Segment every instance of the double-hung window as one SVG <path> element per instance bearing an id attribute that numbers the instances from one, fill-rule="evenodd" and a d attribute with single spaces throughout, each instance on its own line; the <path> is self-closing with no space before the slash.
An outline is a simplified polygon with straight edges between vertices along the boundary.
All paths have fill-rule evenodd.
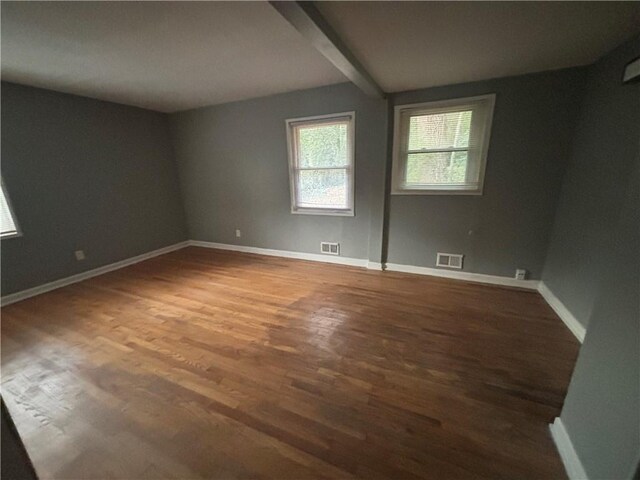
<path id="1" fill-rule="evenodd" d="M 392 179 L 392 194 L 481 194 L 482 190 L 495 100 L 495 94 L 482 96 L 410 105 L 400 105 L 395 108 L 394 153 Z"/>
<path id="2" fill-rule="evenodd" d="M 20 232 L 6 192 L 3 181 L 1 184 L 0 207 L 0 224 L 1 222 L 0 238 L 8 238 L 20 235 Z"/>
<path id="3" fill-rule="evenodd" d="M 288 146 L 291 200 L 291 213 L 354 216 L 354 134 L 355 112 L 327 115 L 286 120 Z"/>

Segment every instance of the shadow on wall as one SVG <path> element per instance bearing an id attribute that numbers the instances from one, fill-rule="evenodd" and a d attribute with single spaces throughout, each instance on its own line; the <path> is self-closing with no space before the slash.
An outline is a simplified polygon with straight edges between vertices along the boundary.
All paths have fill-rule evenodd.
<path id="1" fill-rule="evenodd" d="M 36 480 L 37 476 L 20 438 L 10 417 L 3 401 L 1 402 L 1 462 L 0 475 L 3 480 Z"/>

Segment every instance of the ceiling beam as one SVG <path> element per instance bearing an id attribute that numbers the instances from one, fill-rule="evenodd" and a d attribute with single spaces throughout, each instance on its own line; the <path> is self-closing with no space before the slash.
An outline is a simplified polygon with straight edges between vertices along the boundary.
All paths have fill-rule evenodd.
<path id="1" fill-rule="evenodd" d="M 269 3 L 322 54 L 353 83 L 368 95 L 379 98 L 384 98 L 385 94 L 357 59 L 344 44 L 336 33 L 311 1 L 270 1 Z"/>

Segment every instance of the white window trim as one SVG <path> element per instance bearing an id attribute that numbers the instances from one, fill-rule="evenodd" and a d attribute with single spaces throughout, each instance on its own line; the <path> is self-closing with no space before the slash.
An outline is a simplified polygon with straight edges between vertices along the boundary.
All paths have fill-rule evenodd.
<path id="1" fill-rule="evenodd" d="M 392 182 L 391 195 L 482 195 L 483 191 L 485 172 L 495 104 L 495 93 L 485 95 L 411 104 L 397 105 L 394 110 L 393 162 L 392 169 Z M 478 186 L 474 188 L 463 184 L 455 186 L 451 184 L 434 184 L 426 188 L 402 188 L 403 172 L 403 166 L 406 160 L 401 159 L 402 134 L 401 129 L 401 114 L 407 110 L 416 111 L 424 110 L 432 112 L 438 109 L 447 111 L 455 107 L 463 107 L 479 101 L 487 101 L 486 116 L 483 127 L 479 161 L 478 166 Z"/>
<path id="2" fill-rule="evenodd" d="M 12 238 L 21 237 L 23 234 L 16 217 L 12 204 L 5 187 L 3 180 L 0 180 L 0 187 L 2 190 L 2 194 L 7 204 L 10 215 L 15 227 L 16 232 L 6 233 L 7 234 L 0 233 L 0 239 L 4 240 Z"/>
<path id="3" fill-rule="evenodd" d="M 290 189 L 291 214 L 318 215 L 343 216 L 355 216 L 355 210 L 354 206 L 355 188 L 355 111 L 288 119 L 285 122 L 286 126 Z M 297 195 L 296 176 L 297 155 L 295 150 L 296 142 L 292 135 L 293 126 L 307 123 L 312 124 L 318 121 L 334 119 L 342 119 L 346 117 L 350 117 L 347 137 L 349 142 L 348 152 L 350 168 L 346 169 L 349 178 L 348 183 L 348 207 L 344 209 L 297 207 L 296 202 Z"/>

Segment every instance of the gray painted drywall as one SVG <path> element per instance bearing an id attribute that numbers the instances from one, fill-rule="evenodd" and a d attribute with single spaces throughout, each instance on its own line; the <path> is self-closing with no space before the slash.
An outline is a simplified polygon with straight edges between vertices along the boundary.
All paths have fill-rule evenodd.
<path id="1" fill-rule="evenodd" d="M 436 252 L 461 253 L 465 255 L 464 271 L 512 277 L 517 268 L 526 268 L 533 279 L 540 278 L 547 249 L 548 239 L 567 158 L 576 115 L 583 91 L 585 70 L 571 69 L 400 93 L 392 95 L 392 104 L 398 105 L 496 93 L 496 101 L 485 178 L 483 196 L 453 195 L 392 195 L 390 202 L 388 263 L 435 267 Z"/>
<path id="2" fill-rule="evenodd" d="M 3 82 L 1 87 L 2 105 L 2 175 L 24 236 L 1 240 L 2 295 L 15 292 L 163 247 L 186 239 L 186 229 L 166 115 L 156 112 Z M 88 257 L 82 262 L 75 261 L 74 252 L 82 248 Z"/>
<path id="3" fill-rule="evenodd" d="M 633 58 L 640 55 L 640 36 L 617 49 L 590 68 L 588 87 L 577 125 L 573 150 L 563 185 L 542 280 L 584 326 L 588 326 L 600 282 L 600 277 L 607 261 L 605 253 L 611 240 L 613 228 L 624 197 L 624 185 L 632 169 L 638 161 L 640 130 L 640 87 L 636 84 L 622 86 L 621 79 L 624 65 Z"/>
<path id="4" fill-rule="evenodd" d="M 625 479 L 634 477 L 640 457 L 640 189 L 640 84 L 621 85 L 624 64 L 640 55 L 640 36 L 615 50 L 590 68 L 585 100 L 576 132 L 572 158 L 565 177 L 543 279 L 556 295 L 588 329 L 567 394 L 561 417 L 589 478 L 594 479 Z"/>
<path id="5" fill-rule="evenodd" d="M 2 401 L 0 423 L 0 474 L 4 479 L 25 480 L 39 480 L 15 426 L 3 402 Z"/>
<path id="6" fill-rule="evenodd" d="M 384 194 L 384 171 L 386 159 L 386 101 L 367 97 L 350 83 L 331 86 L 176 113 L 170 116 L 175 150 L 180 175 L 190 238 L 198 240 L 320 254 L 320 240 L 341 242 L 341 256 L 380 261 Z M 355 217 L 291 214 L 290 197 L 285 119 L 336 113 L 347 111 L 356 111 L 355 130 Z M 241 229 L 242 237 L 236 238 L 235 229 Z"/>
<path id="7" fill-rule="evenodd" d="M 632 479 L 640 460 L 640 254 L 639 215 L 640 195 L 640 158 L 632 174 L 622 212 L 616 216 L 617 224 L 611 231 L 611 241 L 606 252 L 601 252 L 606 258 L 606 265 L 599 277 L 599 286 L 585 340 L 580 352 L 562 412 L 561 417 L 589 479 Z M 624 182 L 618 186 L 624 192 Z M 616 220 L 610 220 L 615 226 Z"/>
<path id="8" fill-rule="evenodd" d="M 388 220 L 389 262 L 433 267 L 437 251 L 460 251 L 466 255 L 465 271 L 512 276 L 516 267 L 527 268 L 533 278 L 539 278 L 546 252 L 551 223 L 570 146 L 570 140 L 584 80 L 584 68 L 560 71 L 395 94 L 389 105 L 493 93 L 498 95 L 483 196 L 393 196 L 386 220 L 384 188 L 388 140 L 386 127 L 388 107 L 385 102 L 367 98 L 351 85 L 345 84 L 171 114 L 172 131 L 184 196 L 190 236 L 199 240 L 316 253 L 321 240 L 341 242 L 343 256 L 381 261 L 383 250 L 383 224 Z M 284 122 L 286 118 L 322 114 L 356 109 L 356 216 L 352 218 L 292 215 L 290 211 Z M 242 239 L 235 238 L 235 228 L 242 230 Z"/>

